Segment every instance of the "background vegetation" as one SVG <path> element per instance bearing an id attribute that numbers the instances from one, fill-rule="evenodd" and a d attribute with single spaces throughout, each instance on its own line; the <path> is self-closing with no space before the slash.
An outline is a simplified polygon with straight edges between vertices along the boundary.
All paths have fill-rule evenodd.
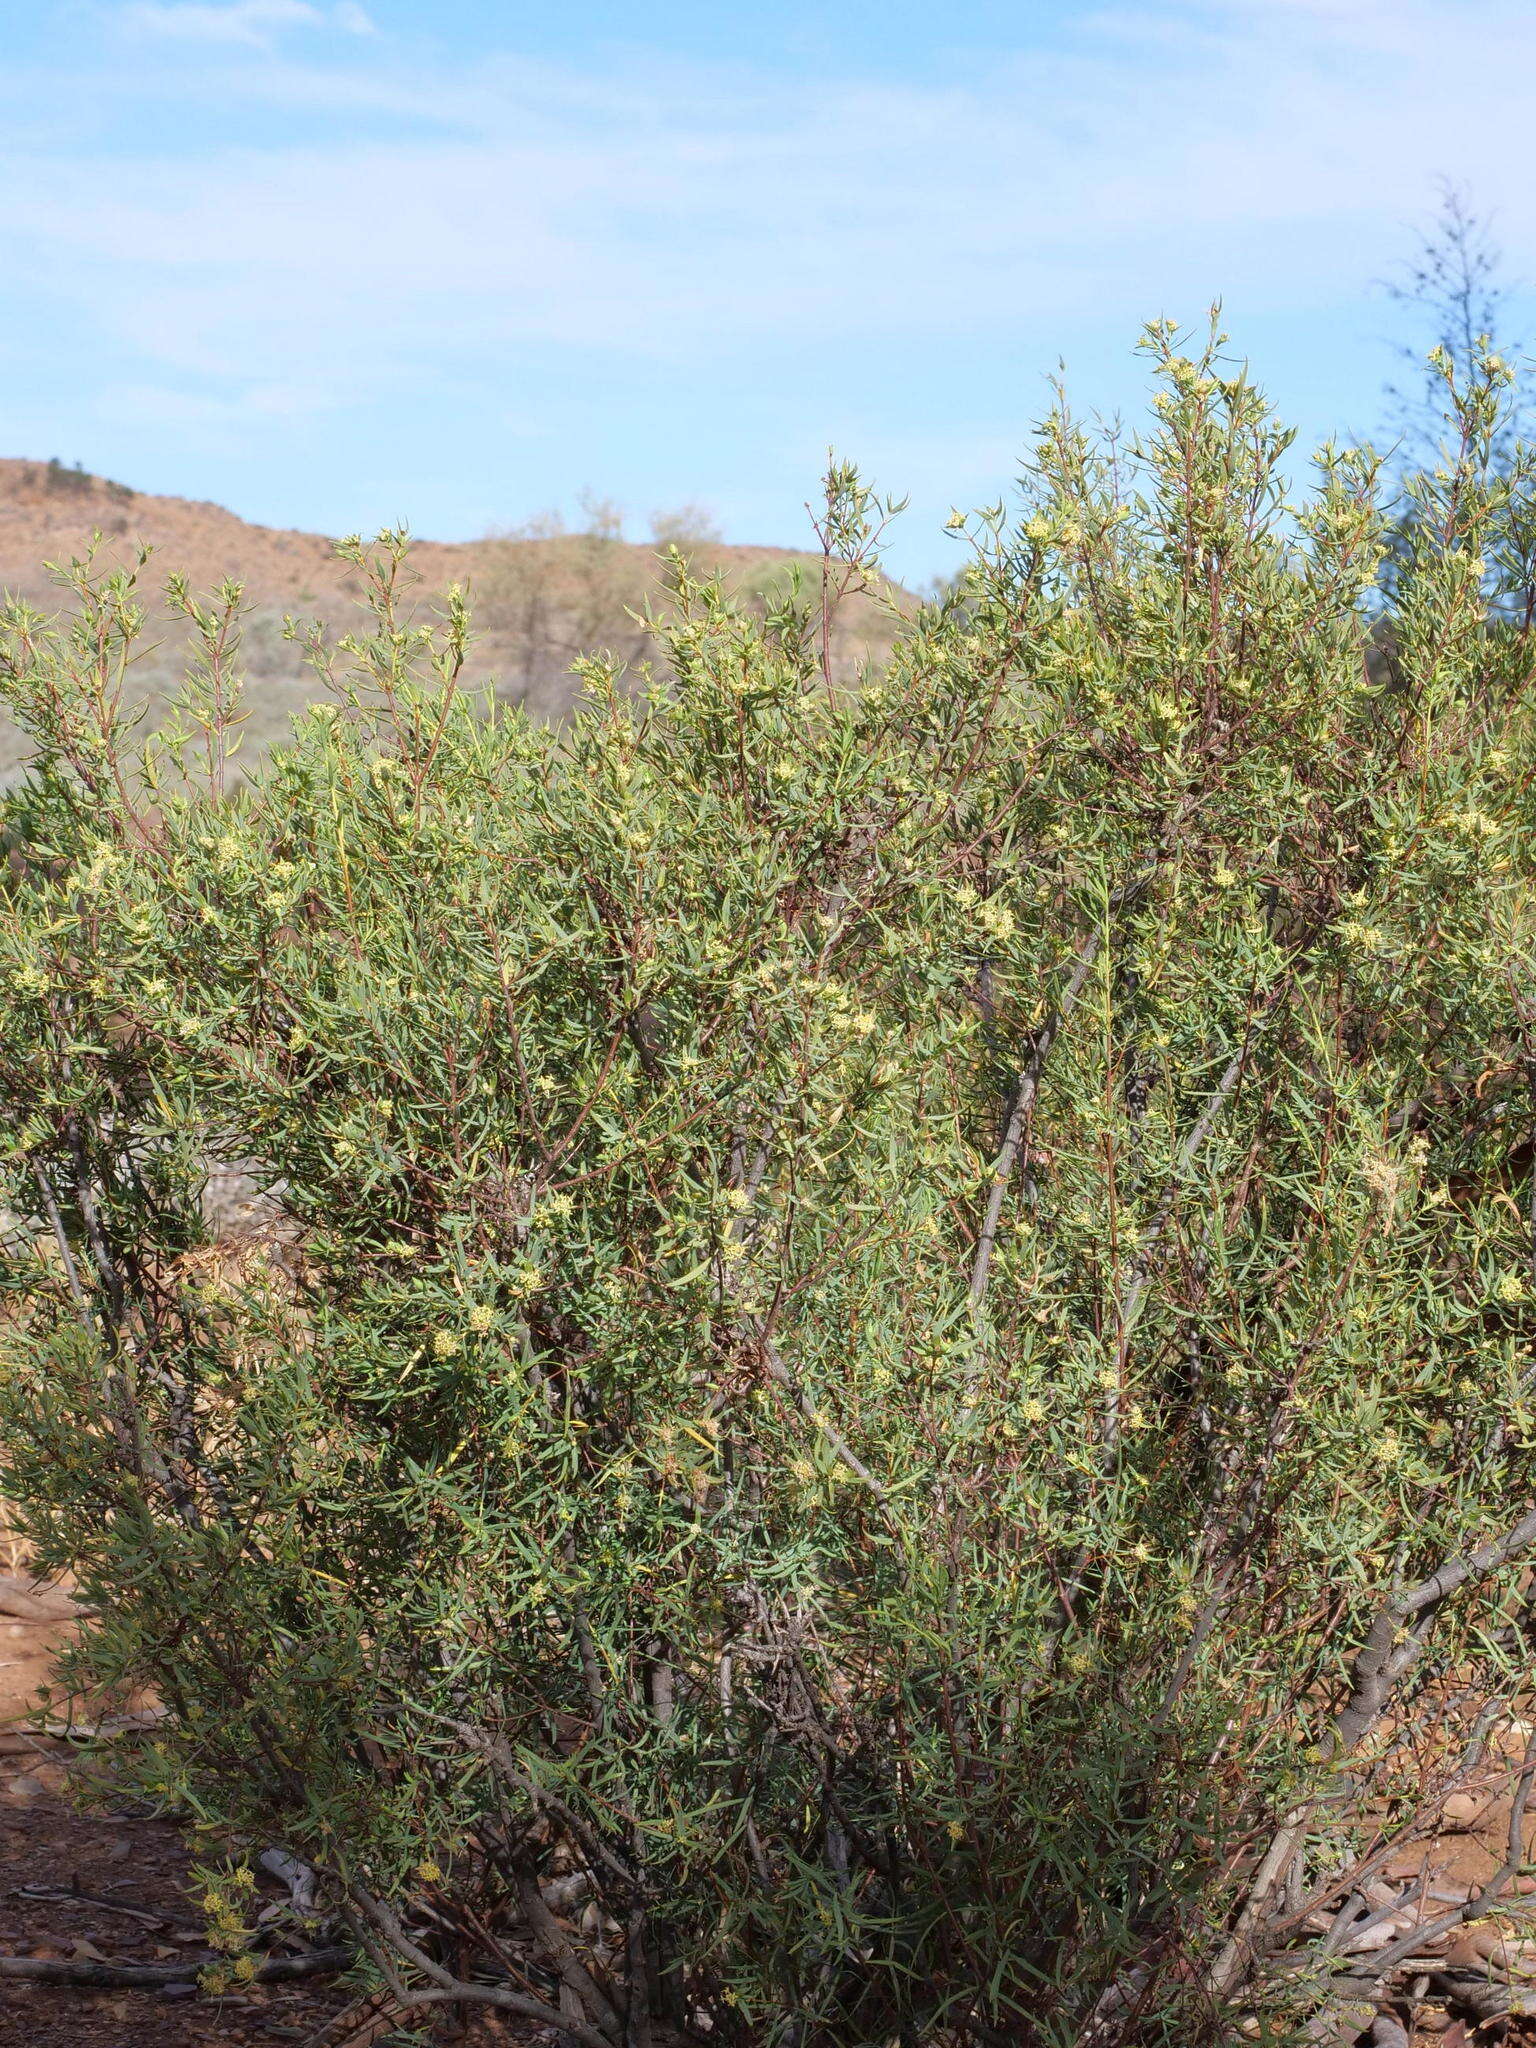
<path id="1" fill-rule="evenodd" d="M 350 630 L 366 581 L 353 562 L 322 536 L 255 527 L 217 506 L 141 494 L 61 464 L 0 460 L 0 586 L 46 611 L 71 602 L 44 567 L 91 553 L 98 574 L 138 566 L 141 549 L 153 548 L 157 566 L 135 584 L 146 614 L 124 682 L 124 707 L 143 705 L 151 719 L 162 716 L 195 650 L 185 617 L 161 602 L 162 559 L 205 590 L 235 576 L 245 589 L 241 644 L 243 773 L 271 744 L 284 742 L 313 692 L 302 641 L 315 624 L 334 638 Z M 585 493 L 574 525 L 553 513 L 471 543 L 417 543 L 403 577 L 418 602 L 435 603 L 456 582 L 472 599 L 474 632 L 466 651 L 464 680 L 551 722 L 567 716 L 581 689 L 571 670 L 578 656 L 607 651 L 621 668 L 641 657 L 665 659 L 643 622 L 649 610 L 666 611 L 673 601 L 665 550 L 677 543 L 701 573 L 717 574 L 740 602 L 759 611 L 797 575 L 820 576 L 815 553 L 726 545 L 700 507 L 653 513 L 647 539 L 626 538 L 623 515 L 612 503 Z M 883 657 L 892 633 L 887 610 L 856 594 L 838 615 L 832 652 L 838 678 L 850 681 L 859 662 Z M 28 752 L 27 736 L 0 707 L 0 775 L 12 776 Z"/>

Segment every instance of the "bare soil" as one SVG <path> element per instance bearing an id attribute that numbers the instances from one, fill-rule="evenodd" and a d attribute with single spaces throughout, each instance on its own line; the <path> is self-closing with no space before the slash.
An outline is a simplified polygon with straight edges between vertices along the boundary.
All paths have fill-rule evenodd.
<path id="1" fill-rule="evenodd" d="M 176 1822 L 116 1797 L 100 1762 L 87 1762 L 79 1742 L 35 1733 L 28 1724 L 52 1675 L 54 1655 L 72 1627 L 68 1619 L 21 1618 L 0 1609 L 0 1955 L 164 1967 L 186 1960 L 164 1989 L 97 1989 L 0 1979 L 0 2048 L 246 2048 L 246 2044 L 304 2043 L 316 2048 L 367 2048 L 387 2035 L 389 2020 L 376 2026 L 356 1993 L 332 1974 L 289 1984 L 253 1985 L 236 1996 L 211 1996 L 198 1983 L 208 1952 L 200 1906 L 190 1888 L 191 1852 Z M 26 1577 L 0 1573 L 0 1595 L 14 1607 L 29 1603 Z M 37 1604 L 56 1610 L 68 1602 L 51 1592 Z"/>
<path id="2" fill-rule="evenodd" d="M 14 1956 L 159 1964 L 186 1957 L 189 1967 L 162 1990 L 101 1990 L 0 1980 L 0 2048 L 244 2048 L 244 2044 L 309 2043 L 345 2039 L 331 2024 L 356 2004 L 355 1996 L 333 1977 L 250 1988 L 239 1996 L 209 1997 L 198 1985 L 198 1959 L 207 1954 L 201 1912 L 187 1885 L 191 1856 L 176 1824 L 131 1805 L 82 1814 L 70 1798 L 70 1778 L 78 1772 L 63 1743 L 36 1742 L 25 1749 L 12 1737 L 0 1759 L 0 1950 Z"/>
<path id="3" fill-rule="evenodd" d="M 174 1820 L 132 1803 L 114 1790 L 112 1758 L 136 1738 L 131 1711 L 115 1743 L 90 1747 L 63 1734 L 37 1733 L 39 1703 L 73 1622 L 67 1590 L 37 1585 L 0 1527 L 0 1956 L 119 1965 L 186 1965 L 155 1990 L 0 1981 L 0 2048 L 261 2048 L 284 2041 L 310 2048 L 380 2048 L 429 2038 L 427 2030 L 408 2032 L 398 2011 L 362 1997 L 338 1974 L 315 1974 L 294 1983 L 253 1984 L 236 1995 L 215 1995 L 199 1981 L 209 1955 L 186 1836 Z M 1520 1876 L 1509 1889 L 1504 1913 L 1472 1921 L 1429 1942 L 1419 1981 L 1402 2003 L 1409 2048 L 1536 2048 L 1536 1878 Z M 1509 1853 L 1511 1764 L 1490 1749 L 1482 1772 L 1462 1777 L 1454 1794 L 1432 1797 L 1433 1831 L 1384 1860 L 1356 1900 L 1362 1934 L 1340 1945 L 1363 1959 L 1405 1927 L 1431 1922 L 1481 1893 Z M 542 2028 L 511 2028 L 496 2014 L 479 2013 L 464 2021 L 437 2014 L 430 2040 L 466 2048 L 552 2048 L 552 2037 Z M 1516 2012 L 1476 2025 L 1479 1988 L 1505 1986 Z M 1308 1933 L 1326 1933 L 1332 1914 L 1308 1916 Z M 1535 1818 L 1527 1822 L 1525 1851 L 1536 1860 Z M 1238 2028 L 1249 2039 L 1262 2032 L 1256 2018 Z M 1434 1776 L 1434 1759 L 1424 1758 L 1425 1790 Z M 280 1900 L 284 1889 L 273 1879 L 266 1896 Z"/>

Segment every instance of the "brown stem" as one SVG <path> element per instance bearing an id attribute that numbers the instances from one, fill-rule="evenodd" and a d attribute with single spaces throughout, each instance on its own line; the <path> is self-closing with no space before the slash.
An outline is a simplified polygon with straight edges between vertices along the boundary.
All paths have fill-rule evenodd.
<path id="1" fill-rule="evenodd" d="M 1096 929 L 1079 950 L 1076 967 L 1061 998 L 1035 1034 L 1031 1051 L 1016 1087 L 993 1172 L 991 1190 L 974 1254 L 969 1284 L 969 1297 L 974 1308 L 985 1296 L 1002 1209 L 1024 1130 L 1036 1097 L 1045 1061 L 1051 1048 L 1078 1001 L 1100 950 L 1103 934 Z"/>
<path id="2" fill-rule="evenodd" d="M 1396 1686 L 1422 1652 L 1432 1618 L 1445 1599 L 1465 1584 L 1487 1577 L 1536 1542 L 1536 1511 L 1531 1510 L 1504 1535 L 1460 1559 L 1449 1559 L 1417 1585 L 1385 1599 L 1355 1660 L 1350 1693 L 1322 1747 L 1325 1756 L 1340 1763 L 1356 1751 L 1380 1719 Z M 1258 1955 L 1256 1931 L 1299 1846 L 1318 1803 L 1315 1796 L 1291 1811 L 1273 1838 L 1251 1884 L 1243 1910 L 1210 1975 L 1210 1988 L 1220 1995 L 1229 1992 Z"/>

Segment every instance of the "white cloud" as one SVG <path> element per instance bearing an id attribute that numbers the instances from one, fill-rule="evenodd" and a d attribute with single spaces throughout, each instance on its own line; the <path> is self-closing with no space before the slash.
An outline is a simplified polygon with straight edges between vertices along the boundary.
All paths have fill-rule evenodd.
<path id="1" fill-rule="evenodd" d="M 329 23 L 349 34 L 368 34 L 374 25 L 357 0 L 347 0 L 327 10 L 303 0 L 223 0 L 223 4 L 211 4 L 211 0 L 132 0 L 119 17 L 127 28 L 151 35 L 204 44 L 269 48 L 285 30 L 322 28 Z"/>
<path id="2" fill-rule="evenodd" d="M 787 418 L 808 380 L 841 393 L 888 476 L 992 464 L 995 419 L 1028 417 L 1064 334 L 1111 331 L 1122 349 L 1145 316 L 1195 318 L 1218 293 L 1243 317 L 1292 318 L 1359 300 L 1447 172 L 1496 204 L 1514 268 L 1536 269 L 1536 195 L 1525 164 L 1536 16 L 1525 0 L 1116 0 L 1040 51 L 902 84 L 828 73 L 796 77 L 635 57 L 567 66 L 484 53 L 409 59 L 358 10 L 293 0 L 145 0 L 120 17 L 161 40 L 109 87 L 154 102 L 185 72 L 188 99 L 219 110 L 226 140 L 143 144 L 111 156 L 0 144 L 0 264 L 73 311 L 105 365 L 102 382 L 175 430 L 260 439 L 373 404 L 513 406 L 537 414 L 540 392 L 618 390 L 716 384 L 780 394 Z M 949 360 L 983 337 L 1019 363 L 1019 385 L 986 416 L 971 392 L 952 393 L 955 434 L 927 424 Z M 885 380 L 861 412 L 865 375 Z"/>
<path id="3" fill-rule="evenodd" d="M 964 87 L 832 82 L 785 95 L 769 82 L 697 71 L 598 77 L 505 60 L 413 80 L 393 72 L 379 38 L 347 68 L 288 65 L 229 91 L 288 92 L 295 106 L 400 108 L 399 138 L 276 144 L 205 151 L 193 177 L 180 157 L 54 166 L 47 180 L 8 179 L 0 229 L 121 273 L 105 303 L 139 344 L 187 367 L 257 373 L 271 354 L 350 355 L 363 378 L 392 355 L 514 340 L 589 341 L 671 356 L 741 336 L 846 340 L 895 325 L 915 338 L 963 323 L 1075 316 L 1092 308 L 1197 309 L 1215 291 L 1274 306 L 1350 289 L 1445 169 L 1506 202 L 1505 233 L 1536 240 L 1523 151 L 1528 80 L 1536 63 L 1536 13 L 1512 0 L 1398 0 L 1234 0 L 1187 16 L 1159 6 L 1102 15 L 1068 53 L 1021 58 Z M 240 0 L 238 5 L 139 8 L 245 41 L 320 18 L 306 0 Z"/>

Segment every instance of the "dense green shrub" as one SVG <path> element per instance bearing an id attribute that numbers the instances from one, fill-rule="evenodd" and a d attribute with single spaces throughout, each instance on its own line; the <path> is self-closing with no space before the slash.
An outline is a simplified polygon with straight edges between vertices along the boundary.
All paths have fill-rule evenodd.
<path id="1" fill-rule="evenodd" d="M 857 693 L 827 687 L 815 608 L 745 617 L 682 573 L 664 693 L 634 702 L 593 669 L 588 712 L 561 737 L 458 690 L 467 621 L 396 616 L 397 547 L 379 549 L 369 629 L 314 658 L 323 699 L 248 786 L 232 775 L 238 596 L 194 613 L 205 651 L 174 733 L 137 744 L 115 709 L 138 622 L 131 580 L 77 573 L 74 623 L 11 615 L 3 691 L 39 748 L 7 811 L 13 856 L 0 929 L 7 1148 L 5 1469 L 47 1561 L 71 1565 L 100 1609 L 74 1662 L 81 1683 L 155 1687 L 169 1710 L 144 1778 L 252 1848 L 276 1841 L 313 1864 L 377 1968 L 426 2004 L 471 1998 L 551 2018 L 585 2044 L 1177 2039 L 1219 2023 L 1222 1999 L 1317 2000 L 1323 1964 L 1274 1975 L 1273 1953 L 1433 1812 L 1434 1796 L 1515 1714 L 1528 1630 L 1518 1577 L 1531 1511 L 1532 764 L 1528 639 L 1489 608 L 1523 475 L 1489 475 L 1501 374 L 1462 394 L 1395 602 L 1390 673 L 1368 653 L 1383 524 L 1368 456 L 1327 451 L 1310 493 L 1287 495 L 1284 434 L 1246 378 L 1156 329 L 1156 431 L 1132 448 L 1051 419 L 1026 472 L 1020 516 L 972 521 L 973 568 Z M 211 1248 L 198 1202 L 210 1159 L 252 1161 L 285 1218 L 267 1242 Z M 833 491 L 834 590 L 868 561 L 878 509 L 849 474 Z"/>

